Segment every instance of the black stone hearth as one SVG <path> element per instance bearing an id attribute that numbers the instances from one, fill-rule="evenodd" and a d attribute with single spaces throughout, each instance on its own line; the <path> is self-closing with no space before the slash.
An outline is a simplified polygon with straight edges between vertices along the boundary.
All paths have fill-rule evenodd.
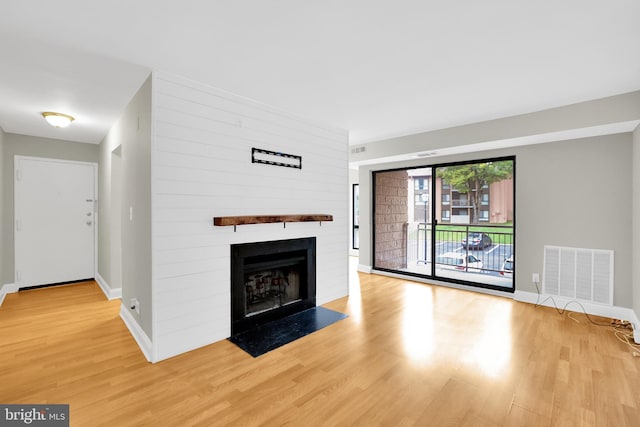
<path id="1" fill-rule="evenodd" d="M 238 244 L 231 246 L 231 335 L 230 340 L 255 357 L 323 328 L 347 316 L 321 307 L 316 307 L 316 238 L 306 238 Z"/>
<path id="2" fill-rule="evenodd" d="M 315 307 L 303 311 L 262 325 L 238 334 L 231 337 L 230 340 L 252 356 L 257 357 L 277 348 L 296 340 L 321 329 L 347 317 L 346 314 L 341 313 L 321 307 Z"/>

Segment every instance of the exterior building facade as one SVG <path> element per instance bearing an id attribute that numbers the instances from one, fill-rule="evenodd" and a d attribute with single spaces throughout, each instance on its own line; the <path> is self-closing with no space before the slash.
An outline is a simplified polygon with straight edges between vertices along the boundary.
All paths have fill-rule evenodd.
<path id="1" fill-rule="evenodd" d="M 477 215 L 478 219 L 474 218 L 474 211 L 471 194 L 461 192 L 451 186 L 440 178 L 436 178 L 436 194 L 434 198 L 431 194 L 433 176 L 429 175 L 414 175 L 409 177 L 409 190 L 413 195 L 413 205 L 411 222 L 431 223 L 431 202 L 436 204 L 435 216 L 438 223 L 455 224 L 468 224 L 473 223 L 502 224 L 513 221 L 513 179 L 506 179 L 481 187 L 480 202 Z"/>

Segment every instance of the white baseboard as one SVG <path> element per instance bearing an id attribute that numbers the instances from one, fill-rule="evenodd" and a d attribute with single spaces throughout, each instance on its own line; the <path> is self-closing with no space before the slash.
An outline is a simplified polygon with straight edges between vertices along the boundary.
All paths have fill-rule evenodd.
<path id="1" fill-rule="evenodd" d="M 631 323 L 633 327 L 634 337 L 634 342 L 638 344 L 640 344 L 640 321 L 637 316 L 634 310 L 632 310 L 633 314 L 633 320 L 630 320 Z"/>
<path id="2" fill-rule="evenodd" d="M 118 288 L 112 289 L 100 274 L 96 272 L 95 279 L 98 284 L 108 300 L 118 299 L 122 297 L 122 289 Z"/>
<path id="3" fill-rule="evenodd" d="M 366 274 L 371 274 L 373 270 L 372 270 L 371 266 L 364 265 L 359 263 L 357 268 L 359 272 L 368 273 Z"/>
<path id="4" fill-rule="evenodd" d="M 19 289 L 17 285 L 13 284 L 4 284 L 0 289 L 0 306 L 1 306 L 3 302 L 5 297 L 7 294 L 17 292 Z"/>
<path id="5" fill-rule="evenodd" d="M 145 333 L 124 304 L 121 304 L 120 309 L 120 317 L 124 322 L 146 358 L 150 362 L 154 362 L 152 355 L 153 353 L 152 342 Z"/>
<path id="6" fill-rule="evenodd" d="M 537 293 L 521 291 L 516 290 L 514 294 L 514 300 L 534 304 L 539 304 L 548 307 L 555 307 L 581 313 L 584 309 L 588 314 L 627 321 L 632 324 L 634 333 L 634 341 L 640 344 L 640 322 L 634 310 L 629 308 L 624 307 L 604 305 L 580 301 L 579 302 L 574 299 L 558 296 L 552 296 L 554 300 L 551 300 L 550 295 L 538 295 Z"/>

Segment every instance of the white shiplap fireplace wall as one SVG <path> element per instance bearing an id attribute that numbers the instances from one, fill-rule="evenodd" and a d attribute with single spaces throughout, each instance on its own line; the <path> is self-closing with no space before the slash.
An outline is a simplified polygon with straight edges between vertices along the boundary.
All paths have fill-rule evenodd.
<path id="1" fill-rule="evenodd" d="M 162 73 L 154 73 L 152 109 L 152 234 L 153 360 L 157 361 L 230 337 L 230 244 L 317 236 L 317 303 L 321 304 L 348 295 L 348 132 L 318 125 L 256 102 L 188 80 Z M 262 224 L 233 227 L 213 227 L 212 216 L 273 215 L 279 214 L 332 214 L 335 221 L 323 223 Z M 302 170 L 251 163 L 251 147 L 302 156 Z"/>

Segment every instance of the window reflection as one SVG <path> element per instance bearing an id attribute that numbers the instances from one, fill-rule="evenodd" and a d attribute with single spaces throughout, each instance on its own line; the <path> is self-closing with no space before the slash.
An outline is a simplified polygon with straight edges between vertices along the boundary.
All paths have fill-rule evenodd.
<path id="1" fill-rule="evenodd" d="M 412 284 L 407 284 L 404 291 L 403 300 L 404 306 L 402 324 L 402 332 L 404 349 L 408 357 L 413 360 L 419 362 L 424 362 L 432 355 L 434 347 L 433 295 L 433 291 L 431 287 Z"/>
<path id="2" fill-rule="evenodd" d="M 362 317 L 362 304 L 360 282 L 357 269 L 358 261 L 358 257 L 350 257 L 349 263 L 349 296 L 348 298 L 349 314 L 351 318 L 356 324 L 360 324 Z"/>
<path id="3" fill-rule="evenodd" d="M 512 306 L 510 302 L 494 302 L 491 310 L 487 312 L 485 317 L 477 320 L 478 324 L 474 325 L 473 331 L 479 333 L 473 340 L 474 343 L 470 350 L 462 357 L 464 363 L 476 366 L 486 375 L 494 378 L 499 377 L 508 366 L 511 358 L 512 336 L 511 312 Z"/>

